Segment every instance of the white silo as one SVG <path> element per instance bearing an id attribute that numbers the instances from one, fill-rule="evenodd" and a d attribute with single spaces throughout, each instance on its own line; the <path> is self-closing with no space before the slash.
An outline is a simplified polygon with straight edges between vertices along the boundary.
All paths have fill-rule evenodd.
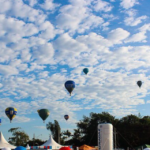
<path id="1" fill-rule="evenodd" d="M 98 127 L 98 150 L 113 150 L 113 128 L 112 124 L 108 123 L 102 123 L 104 124 L 99 124 Z"/>

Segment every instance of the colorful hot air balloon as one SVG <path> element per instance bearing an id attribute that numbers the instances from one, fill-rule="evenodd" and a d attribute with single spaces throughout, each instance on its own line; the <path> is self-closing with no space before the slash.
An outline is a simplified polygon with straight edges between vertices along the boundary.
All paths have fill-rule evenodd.
<path id="1" fill-rule="evenodd" d="M 69 80 L 65 82 L 65 88 L 67 89 L 70 94 L 70 97 L 73 90 L 75 87 L 75 82 L 71 80 Z"/>
<path id="2" fill-rule="evenodd" d="M 139 88 L 142 86 L 142 81 L 137 81 L 137 86 L 138 84 Z"/>
<path id="3" fill-rule="evenodd" d="M 84 68 L 83 71 L 86 75 L 88 74 L 89 70 L 88 68 Z"/>
<path id="4" fill-rule="evenodd" d="M 69 115 L 64 115 L 64 117 L 67 121 L 69 119 Z"/>
<path id="5" fill-rule="evenodd" d="M 26 148 L 22 146 L 19 146 L 14 149 L 15 150 L 26 150 Z"/>
<path id="6" fill-rule="evenodd" d="M 42 118 L 43 122 L 45 122 L 45 121 L 50 114 L 49 110 L 47 109 L 39 109 L 41 110 L 37 110 L 38 113 L 41 118 Z"/>
<path id="7" fill-rule="evenodd" d="M 12 107 L 9 107 L 5 109 L 5 113 L 10 120 L 10 123 L 14 117 L 15 117 L 17 113 L 17 109 Z"/>

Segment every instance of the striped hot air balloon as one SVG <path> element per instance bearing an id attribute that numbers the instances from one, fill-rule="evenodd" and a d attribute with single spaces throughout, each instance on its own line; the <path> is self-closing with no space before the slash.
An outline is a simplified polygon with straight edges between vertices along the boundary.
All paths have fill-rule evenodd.
<path id="1" fill-rule="evenodd" d="M 10 120 L 10 123 L 14 117 L 15 117 L 17 113 L 17 109 L 13 107 L 9 107 L 5 109 L 5 113 Z"/>

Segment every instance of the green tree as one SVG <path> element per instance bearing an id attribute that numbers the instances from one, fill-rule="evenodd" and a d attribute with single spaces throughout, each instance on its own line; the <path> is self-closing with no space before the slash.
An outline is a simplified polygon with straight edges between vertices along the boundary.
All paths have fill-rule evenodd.
<path id="1" fill-rule="evenodd" d="M 61 129 L 59 124 L 57 120 L 54 120 L 54 123 L 50 122 L 49 121 L 46 125 L 47 130 L 51 130 L 50 131 L 53 137 L 56 142 L 60 143 L 60 137 Z"/>
<path id="2" fill-rule="evenodd" d="M 99 123 L 109 123 L 116 124 L 117 122 L 114 116 L 113 116 L 106 112 L 103 112 L 99 114 L 95 113 L 90 113 L 90 117 L 83 116 L 83 120 L 80 120 L 77 124 L 77 126 L 78 130 L 75 130 L 76 135 L 80 136 L 79 137 L 78 138 L 80 137 L 81 144 L 82 143 L 93 145 L 97 145 L 97 127 Z"/>
<path id="3" fill-rule="evenodd" d="M 71 136 L 71 132 L 68 130 L 67 130 L 63 132 L 63 135 L 67 136 L 69 139 Z"/>
<path id="4" fill-rule="evenodd" d="M 146 144 L 150 144 L 150 116 L 133 115 L 128 115 L 119 119 L 117 119 L 113 116 L 107 112 L 104 112 L 100 113 L 90 113 L 90 117 L 84 116 L 83 115 L 83 119 L 78 122 L 77 123 L 77 129 L 74 129 L 74 132 L 72 136 L 73 137 L 68 140 L 65 139 L 69 135 L 66 130 L 65 132 L 61 133 L 62 141 L 67 145 L 71 145 L 80 146 L 83 144 L 91 145 L 92 146 L 96 146 L 97 144 L 97 128 L 98 124 L 103 123 L 111 123 L 115 129 L 117 134 L 117 147 L 127 149 L 127 147 L 134 148 L 140 145 Z M 52 122 L 51 126 L 48 127 L 52 129 L 52 130 L 55 129 L 55 126 Z M 64 136 L 62 136 L 62 135 L 66 135 Z"/>
<path id="5" fill-rule="evenodd" d="M 146 116 L 142 117 L 138 115 L 139 116 L 133 115 L 129 115 L 120 119 L 116 127 L 118 134 L 118 143 L 119 143 L 121 147 L 125 148 L 128 147 L 132 148 L 136 147 L 140 145 L 146 144 L 150 144 L 150 140 L 149 142 L 150 136 L 150 117 L 148 116 Z"/>
<path id="6" fill-rule="evenodd" d="M 29 140 L 27 144 L 29 144 L 30 146 L 34 145 L 33 146 L 35 145 L 38 146 L 42 145 L 47 141 L 43 141 L 39 139 L 33 139 L 35 140 L 31 139 L 33 140 Z"/>
<path id="7" fill-rule="evenodd" d="M 16 128 L 12 128 L 7 131 L 10 132 L 11 132 L 13 136 L 14 137 L 10 137 L 9 140 L 10 143 L 17 146 L 25 146 L 29 140 L 29 136 L 23 131 L 19 130 L 22 128 L 18 127 Z"/>

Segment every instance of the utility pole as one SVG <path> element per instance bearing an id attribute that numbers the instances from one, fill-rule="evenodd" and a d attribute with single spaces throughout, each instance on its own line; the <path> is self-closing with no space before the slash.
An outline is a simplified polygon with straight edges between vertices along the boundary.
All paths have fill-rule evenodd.
<path id="1" fill-rule="evenodd" d="M 35 134 L 33 134 L 33 146 L 34 146 Z"/>

